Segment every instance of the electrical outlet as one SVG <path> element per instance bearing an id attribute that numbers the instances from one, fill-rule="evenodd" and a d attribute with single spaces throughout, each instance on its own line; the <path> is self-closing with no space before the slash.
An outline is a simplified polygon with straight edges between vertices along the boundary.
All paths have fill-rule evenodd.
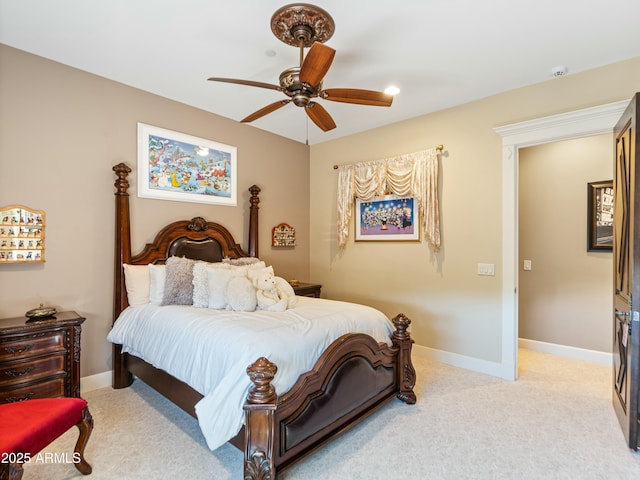
<path id="1" fill-rule="evenodd" d="M 523 269 L 526 271 L 531 271 L 532 269 L 532 261 L 530 260 L 524 260 L 523 263 Z"/>
<path id="2" fill-rule="evenodd" d="M 495 268 L 494 264 L 478 263 L 477 268 L 477 274 L 483 276 L 495 276 Z"/>

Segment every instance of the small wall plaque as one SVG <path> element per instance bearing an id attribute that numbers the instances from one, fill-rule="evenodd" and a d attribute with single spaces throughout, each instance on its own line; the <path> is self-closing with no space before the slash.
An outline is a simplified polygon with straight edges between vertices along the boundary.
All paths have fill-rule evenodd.
<path id="1" fill-rule="evenodd" d="M 285 223 L 282 223 L 272 228 L 272 246 L 277 247 L 295 247 L 296 242 L 295 231 L 296 229 Z"/>

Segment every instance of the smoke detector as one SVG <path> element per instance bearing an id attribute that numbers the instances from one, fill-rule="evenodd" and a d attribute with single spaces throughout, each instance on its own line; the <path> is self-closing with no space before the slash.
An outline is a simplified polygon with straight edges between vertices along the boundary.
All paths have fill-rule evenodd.
<path id="1" fill-rule="evenodd" d="M 552 69 L 551 73 L 554 78 L 561 77 L 567 74 L 567 67 L 563 65 L 560 65 L 553 68 Z"/>

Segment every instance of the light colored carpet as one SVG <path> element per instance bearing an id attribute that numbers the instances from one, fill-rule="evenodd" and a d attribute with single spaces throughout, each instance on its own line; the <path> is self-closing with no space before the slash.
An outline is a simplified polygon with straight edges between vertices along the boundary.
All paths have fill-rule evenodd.
<path id="1" fill-rule="evenodd" d="M 640 454 L 627 449 L 610 401 L 611 369 L 606 366 L 520 349 L 520 380 L 511 382 L 430 361 L 418 347 L 413 354 L 418 381 L 416 388 L 418 403 L 409 407 L 396 399 L 362 423 L 280 476 L 282 480 L 470 479 L 567 480 L 597 479 L 640 480 Z M 86 478 L 92 480 L 218 479 L 242 479 L 242 453 L 228 444 L 213 452 L 207 449 L 196 421 L 139 381 L 125 390 L 100 389 L 86 394 L 96 425 L 86 451 L 86 457 L 93 467 L 93 475 L 84 477 L 70 464 L 33 462 L 25 466 L 24 480 L 62 480 Z M 78 430 L 74 428 L 45 450 L 57 454 L 72 451 Z"/>

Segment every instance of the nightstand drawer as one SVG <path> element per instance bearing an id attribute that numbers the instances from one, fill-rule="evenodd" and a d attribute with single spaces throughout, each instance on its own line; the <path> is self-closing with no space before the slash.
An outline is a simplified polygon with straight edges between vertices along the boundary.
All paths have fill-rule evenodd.
<path id="1" fill-rule="evenodd" d="M 63 396 L 72 397 L 80 397 L 80 362 L 81 326 L 85 319 L 72 311 L 57 313 L 51 317 L 30 321 L 25 317 L 20 317 L 0 319 L 0 403 L 36 398 L 57 397 Z"/>
<path id="2" fill-rule="evenodd" d="M 1 386 L 0 388 L 0 404 L 26 400 L 34 398 L 43 398 L 60 397 L 65 396 L 65 376 L 49 380 L 45 382 L 36 383 L 20 387 L 15 387 L 5 391 Z"/>
<path id="3" fill-rule="evenodd" d="M 63 353 L 61 354 L 48 356 L 32 360 L 28 362 L 15 362 L 4 364 L 0 364 L 0 377 L 2 386 L 23 382 L 28 379 L 29 380 L 41 378 L 53 375 L 53 374 L 65 372 L 65 357 Z"/>
<path id="4" fill-rule="evenodd" d="M 24 338 L 16 337 L 12 338 L 7 342 L 0 342 L 0 361 L 27 356 L 53 352 L 65 349 L 65 339 L 64 332 L 52 332 L 38 337 Z"/>

